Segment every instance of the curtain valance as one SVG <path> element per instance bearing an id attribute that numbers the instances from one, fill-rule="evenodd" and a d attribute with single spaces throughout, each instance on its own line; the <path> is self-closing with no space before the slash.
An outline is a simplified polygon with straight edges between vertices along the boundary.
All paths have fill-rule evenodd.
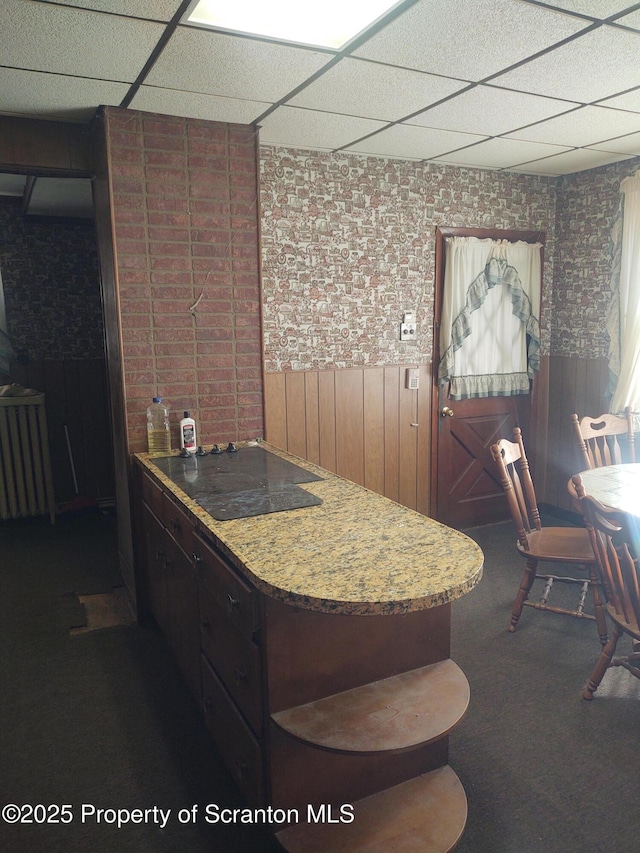
<path id="1" fill-rule="evenodd" d="M 540 333 L 539 322 L 541 283 L 541 252 L 542 244 L 462 237 L 453 237 L 446 240 L 445 278 L 440 338 L 441 356 L 439 368 L 439 383 L 450 383 L 449 396 L 453 399 L 524 394 L 529 392 L 531 379 L 539 366 Z"/>

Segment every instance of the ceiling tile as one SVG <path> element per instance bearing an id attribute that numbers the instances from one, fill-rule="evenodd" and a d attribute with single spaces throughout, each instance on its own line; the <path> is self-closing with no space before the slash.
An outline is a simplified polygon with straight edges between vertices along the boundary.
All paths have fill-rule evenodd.
<path id="1" fill-rule="evenodd" d="M 599 20 L 602 20 L 627 8 L 631 5 L 631 0 L 553 0 L 552 5 L 568 11 L 589 16 Z"/>
<path id="2" fill-rule="evenodd" d="M 465 87 L 465 82 L 401 68 L 392 67 L 357 59 L 345 58 L 288 102 L 292 105 L 390 121 L 398 120 Z"/>
<path id="3" fill-rule="evenodd" d="M 508 134 L 510 138 L 580 147 L 594 144 L 610 138 L 640 130 L 640 114 L 596 106 L 588 106 Z"/>
<path id="4" fill-rule="evenodd" d="M 337 149 L 384 126 L 384 122 L 361 118 L 327 113 L 286 106 L 281 106 L 265 119 L 260 128 L 260 143 L 270 145 L 329 150 Z"/>
<path id="5" fill-rule="evenodd" d="M 500 138 L 485 141 L 471 147 L 439 157 L 439 161 L 457 165 L 463 165 L 494 169 L 506 168 L 565 150 L 556 146 L 518 141 Z"/>
<path id="6" fill-rule="evenodd" d="M 585 103 L 598 100 L 636 86 L 640 85 L 640 64 L 637 59 L 640 52 L 640 34 L 634 33 L 605 25 L 575 40 L 523 65 L 517 69 L 495 78 L 492 82 L 498 85 L 533 93 L 573 100 Z"/>
<path id="7" fill-rule="evenodd" d="M 28 71 L 24 71 L 8 68 L 0 68 L 0 113 L 29 115 L 29 117 L 82 122 L 89 122 L 95 113 L 98 105 L 119 105 L 129 89 L 128 84 Z"/>
<path id="8" fill-rule="evenodd" d="M 64 0 L 65 5 L 105 12 L 113 14 L 167 22 L 171 20 L 181 4 L 181 0 Z M 42 0 L 42 2 L 58 4 L 58 0 Z"/>
<path id="9" fill-rule="evenodd" d="M 160 87 L 252 100 L 272 102 L 277 101 L 313 74 L 333 58 L 332 54 L 245 38 L 239 38 L 193 27 L 179 27 L 170 40 L 146 79 L 146 83 Z"/>
<path id="10" fill-rule="evenodd" d="M 573 149 L 573 150 L 534 162 L 530 162 L 517 167 L 512 167 L 510 171 L 529 174 L 562 175 L 599 167 L 630 158 L 620 155 L 586 149 Z"/>
<path id="11" fill-rule="evenodd" d="M 0 33 L 0 53 L 2 65 L 84 77 L 124 82 L 134 82 L 164 30 L 165 25 L 44 3 L 4 0 Z"/>
<path id="12" fill-rule="evenodd" d="M 599 105 L 601 106 L 614 108 L 624 110 L 634 111 L 640 113 L 640 89 L 636 89 L 630 92 L 603 100 Z"/>
<path id="13" fill-rule="evenodd" d="M 617 19 L 615 22 L 623 26 L 629 27 L 640 31 L 640 10 L 636 10 L 636 11 Z"/>
<path id="14" fill-rule="evenodd" d="M 370 138 L 349 146 L 347 150 L 362 153 L 416 160 L 430 159 L 446 152 L 482 140 L 482 136 L 458 133 L 442 130 L 432 129 L 405 124 L 397 124 L 383 131 Z"/>
<path id="15" fill-rule="evenodd" d="M 586 21 L 547 9 L 513 0 L 449 0 L 445 3 L 422 0 L 354 51 L 354 55 L 415 69 L 473 81 L 478 81 L 574 34 L 588 25 Z"/>
<path id="16" fill-rule="evenodd" d="M 561 113 L 577 105 L 570 102 L 547 98 L 481 85 L 459 94 L 444 103 L 408 120 L 407 123 L 429 127 L 446 129 L 468 133 L 477 133 L 489 135 L 499 135 L 537 120 Z"/>
<path id="17" fill-rule="evenodd" d="M 214 121 L 250 124 L 267 110 L 269 103 L 245 100 L 159 88 L 151 86 L 142 86 L 135 95 L 130 105 L 132 109 Z"/>
<path id="18" fill-rule="evenodd" d="M 638 132 L 607 141 L 590 147 L 596 150 L 622 154 L 627 154 L 633 156 L 640 156 L 640 132 Z"/>

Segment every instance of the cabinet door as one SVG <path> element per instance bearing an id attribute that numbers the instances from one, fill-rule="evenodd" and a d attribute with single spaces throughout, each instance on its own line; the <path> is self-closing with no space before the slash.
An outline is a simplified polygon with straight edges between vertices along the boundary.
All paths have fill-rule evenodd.
<path id="1" fill-rule="evenodd" d="M 222 755 L 227 766 L 240 790 L 252 807 L 262 806 L 265 801 L 262 755 L 260 744 L 247 725 L 204 655 L 202 660 L 203 696 L 203 705 L 205 722 Z"/>
<path id="2" fill-rule="evenodd" d="M 162 513 L 162 519 L 167 529 L 172 537 L 180 546 L 187 555 L 191 558 L 194 548 L 194 527 L 193 523 L 187 514 L 172 500 L 166 494 L 163 494 Z"/>
<path id="3" fill-rule="evenodd" d="M 199 604 L 193 559 L 185 554 L 173 539 L 167 535 L 166 580 L 168 619 L 165 634 L 177 663 L 192 692 L 199 702 L 201 697 Z"/>
<path id="4" fill-rule="evenodd" d="M 165 632 L 169 624 L 169 595 L 167 579 L 167 538 L 166 531 L 146 504 L 143 504 L 144 546 L 145 558 L 144 575 L 145 599 L 152 614 L 158 626 Z"/>
<path id="5" fill-rule="evenodd" d="M 154 619 L 166 640 L 179 667 L 192 692 L 199 703 L 201 698 L 200 655 L 200 625 L 197 586 L 193 558 L 185 553 L 158 520 L 145 503 L 143 513 L 145 552 L 145 596 Z"/>

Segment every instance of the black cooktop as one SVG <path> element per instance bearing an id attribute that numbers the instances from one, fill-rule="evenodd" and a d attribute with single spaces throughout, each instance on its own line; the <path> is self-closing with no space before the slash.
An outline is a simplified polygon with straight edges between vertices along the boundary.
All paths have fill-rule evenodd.
<path id="1" fill-rule="evenodd" d="M 297 484 L 321 480 L 322 478 L 258 446 L 240 447 L 236 452 L 225 451 L 218 454 L 193 455 L 188 458 L 176 456 L 152 459 L 153 463 L 184 492 L 217 520 L 227 520 L 259 515 L 321 504 L 321 499 L 300 488 Z"/>

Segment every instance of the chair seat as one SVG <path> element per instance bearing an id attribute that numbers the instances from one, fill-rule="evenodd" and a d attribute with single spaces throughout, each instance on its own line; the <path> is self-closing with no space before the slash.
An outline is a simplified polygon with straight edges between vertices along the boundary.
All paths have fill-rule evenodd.
<path id="1" fill-rule="evenodd" d="M 635 622 L 629 623 L 625 621 L 621 614 L 618 613 L 613 605 L 608 602 L 605 606 L 608 614 L 611 619 L 623 632 L 627 634 L 635 640 L 640 642 L 640 626 Z"/>
<path id="2" fill-rule="evenodd" d="M 595 621 L 600 642 L 607 643 L 608 631 L 596 569 L 595 557 L 587 529 L 579 527 L 543 527 L 540 522 L 540 513 L 520 428 L 513 429 L 514 442 L 502 439 L 490 447 L 505 495 L 509 511 L 517 531 L 516 548 L 527 563 L 514 601 L 508 631 L 515 632 L 525 604 L 536 609 L 570 617 Z M 556 582 L 579 590 L 576 607 L 558 606 L 549 602 L 553 586 Z M 544 586 L 539 601 L 529 602 L 528 598 L 535 582 L 543 580 Z M 593 603 L 593 614 L 586 613 L 584 608 L 586 596 L 590 593 Z M 552 563 L 558 567 L 552 573 L 543 563 Z"/>
<path id="3" fill-rule="evenodd" d="M 565 562 L 573 564 L 595 564 L 595 558 L 587 529 L 567 527 L 545 527 L 540 530 L 535 530 L 528 534 L 528 548 L 524 548 L 519 542 L 517 546 L 520 553 L 527 557 L 539 560 L 557 562 Z"/>

